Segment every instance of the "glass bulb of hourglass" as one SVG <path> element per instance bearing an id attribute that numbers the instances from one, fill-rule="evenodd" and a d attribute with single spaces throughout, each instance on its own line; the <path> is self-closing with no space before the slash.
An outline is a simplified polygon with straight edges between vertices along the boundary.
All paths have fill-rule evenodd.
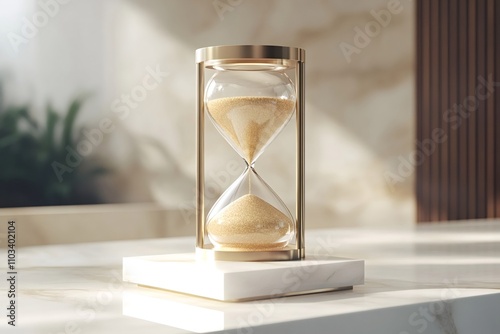
<path id="1" fill-rule="evenodd" d="M 285 247 L 294 235 L 294 219 L 280 198 L 262 178 L 258 175 L 253 166 L 257 159 L 291 119 L 295 108 L 295 93 L 292 82 L 282 71 L 231 71 L 218 72 L 212 77 L 207 86 L 205 103 L 211 120 L 220 133 L 245 161 L 247 165 L 243 173 L 223 194 L 209 212 L 206 225 L 209 238 L 216 248 L 228 250 L 273 250 Z"/>

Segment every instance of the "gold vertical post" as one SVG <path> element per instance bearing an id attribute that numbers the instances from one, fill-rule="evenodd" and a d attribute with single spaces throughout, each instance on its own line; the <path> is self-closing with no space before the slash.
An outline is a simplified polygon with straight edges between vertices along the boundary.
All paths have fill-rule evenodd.
<path id="1" fill-rule="evenodd" d="M 197 75 L 197 117 L 196 134 L 197 138 L 196 145 L 197 145 L 196 149 L 197 153 L 196 157 L 197 165 L 196 192 L 196 247 L 203 248 L 204 244 L 205 230 L 205 214 L 204 191 L 204 62 L 199 62 L 196 69 Z"/>
<path id="2" fill-rule="evenodd" d="M 305 258 L 305 244 L 304 221 L 305 214 L 304 210 L 305 206 L 305 177 L 304 173 L 305 167 L 305 126 L 304 118 L 305 102 L 304 97 L 305 87 L 304 78 L 305 64 L 303 59 L 298 62 L 295 71 L 295 76 L 297 95 L 296 120 L 296 170 L 296 230 L 297 246 L 301 258 Z"/>

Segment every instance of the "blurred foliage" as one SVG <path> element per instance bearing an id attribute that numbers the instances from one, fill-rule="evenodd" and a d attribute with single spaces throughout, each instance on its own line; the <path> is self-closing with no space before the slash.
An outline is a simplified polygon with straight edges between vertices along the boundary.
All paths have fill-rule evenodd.
<path id="1" fill-rule="evenodd" d="M 75 148 L 78 141 L 74 124 L 83 102 L 83 98 L 73 100 L 64 116 L 60 116 L 50 105 L 46 108 L 45 124 L 41 125 L 32 117 L 27 106 L 16 107 L 10 106 L 4 107 L 0 102 L 0 207 L 88 204 L 99 203 L 97 193 L 89 194 L 79 193 L 79 186 L 88 184 L 97 176 L 109 171 L 100 165 L 89 168 L 84 163 L 63 174 L 62 180 L 59 179 L 52 165 L 56 161 L 64 164 L 68 153 L 66 146 Z"/>

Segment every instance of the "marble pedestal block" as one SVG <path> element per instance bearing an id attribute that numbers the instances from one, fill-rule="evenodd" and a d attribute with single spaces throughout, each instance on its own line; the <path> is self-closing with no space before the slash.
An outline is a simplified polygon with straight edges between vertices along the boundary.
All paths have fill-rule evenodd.
<path id="1" fill-rule="evenodd" d="M 364 261 L 326 256 L 306 256 L 305 260 L 295 261 L 253 262 L 205 261 L 197 260 L 194 253 L 187 253 L 123 258 L 123 280 L 145 286 L 167 290 L 223 301 L 243 301 L 338 290 L 350 289 L 355 285 L 364 284 Z"/>

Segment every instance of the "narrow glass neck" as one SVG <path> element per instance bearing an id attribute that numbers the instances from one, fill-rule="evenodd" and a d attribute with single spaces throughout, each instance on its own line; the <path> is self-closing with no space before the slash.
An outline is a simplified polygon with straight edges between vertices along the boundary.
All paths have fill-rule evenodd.
<path id="1" fill-rule="evenodd" d="M 255 169 L 255 161 L 257 160 L 252 161 L 254 162 L 248 163 L 246 159 L 243 158 L 244 161 L 246 165 L 246 169 L 250 169 L 249 168 L 253 170 Z"/>

